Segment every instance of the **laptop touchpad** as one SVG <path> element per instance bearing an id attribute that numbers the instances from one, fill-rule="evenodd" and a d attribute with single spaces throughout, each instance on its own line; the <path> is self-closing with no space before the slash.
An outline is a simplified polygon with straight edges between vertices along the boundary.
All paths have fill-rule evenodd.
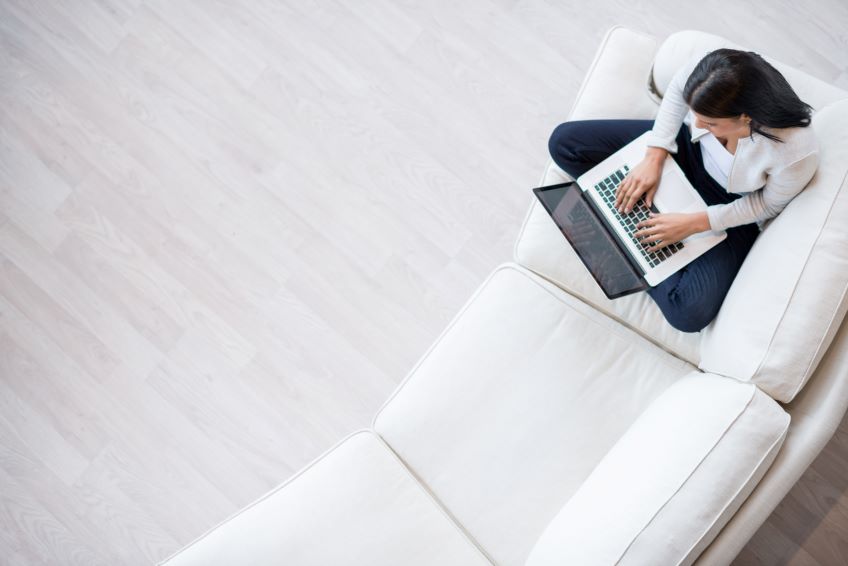
<path id="1" fill-rule="evenodd" d="M 655 198 L 655 202 L 658 209 L 662 212 L 690 212 L 702 208 L 696 194 L 688 185 L 688 181 L 679 175 L 674 171 L 668 171 L 662 177 Z"/>

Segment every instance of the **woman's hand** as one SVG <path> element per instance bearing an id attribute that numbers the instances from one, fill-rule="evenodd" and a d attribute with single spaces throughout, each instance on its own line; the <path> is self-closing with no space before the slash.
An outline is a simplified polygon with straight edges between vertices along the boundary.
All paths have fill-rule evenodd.
<path id="1" fill-rule="evenodd" d="M 631 212 L 634 206 L 644 194 L 646 204 L 649 208 L 652 204 L 654 195 L 658 188 L 665 156 L 669 153 L 663 149 L 650 147 L 646 153 L 646 157 L 635 166 L 620 183 L 617 190 L 615 207 L 622 214 Z"/>
<path id="2" fill-rule="evenodd" d="M 648 252 L 653 253 L 667 246 L 680 241 L 695 233 L 706 231 L 710 229 L 709 221 L 706 211 L 696 213 L 671 213 L 659 214 L 649 213 L 649 219 L 636 224 L 638 229 L 633 235 L 642 241 L 643 245 L 651 245 L 647 248 Z"/>

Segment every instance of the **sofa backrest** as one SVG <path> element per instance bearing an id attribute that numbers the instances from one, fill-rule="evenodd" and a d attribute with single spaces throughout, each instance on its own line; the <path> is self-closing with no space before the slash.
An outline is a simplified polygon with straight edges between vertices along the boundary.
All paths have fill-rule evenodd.
<path id="1" fill-rule="evenodd" d="M 819 169 L 807 187 L 775 218 L 766 224 L 735 280 L 715 321 L 702 332 L 700 366 L 702 370 L 753 382 L 775 399 L 789 402 L 809 379 L 837 330 L 848 306 L 846 291 L 848 287 L 848 191 L 845 184 L 848 167 L 848 93 L 766 57 L 784 75 L 802 99 L 814 107 L 813 125 L 821 145 Z M 661 46 L 654 61 L 652 79 L 655 88 L 661 95 L 677 68 L 692 57 L 722 47 L 746 49 L 713 35 L 689 31 L 671 35 Z"/>
<path id="2" fill-rule="evenodd" d="M 702 334 L 700 369 L 752 381 L 778 401 L 789 402 L 809 379 L 836 332 L 848 307 L 848 182 L 848 99 L 829 105 L 814 115 L 813 122 L 821 144 L 819 169 L 809 185 L 763 230 L 741 268 L 716 319 Z"/>

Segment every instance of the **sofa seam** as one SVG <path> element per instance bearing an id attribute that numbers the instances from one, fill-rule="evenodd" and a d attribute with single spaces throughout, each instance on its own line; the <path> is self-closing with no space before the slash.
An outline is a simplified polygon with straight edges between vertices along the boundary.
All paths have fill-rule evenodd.
<path id="1" fill-rule="evenodd" d="M 573 115 L 574 111 L 593 75 L 600 59 L 608 44 L 611 37 L 616 30 L 622 29 L 632 31 L 620 24 L 614 24 L 605 34 L 599 47 L 596 52 L 592 62 L 568 112 L 566 115 L 568 120 Z"/>
<path id="2" fill-rule="evenodd" d="M 373 430 L 368 428 L 361 428 L 352 432 L 345 436 L 323 452 L 294 474 L 284 481 L 248 504 L 231 514 L 225 519 L 219 522 L 166 558 L 157 564 L 162 565 L 176 557 L 210 535 L 220 527 L 228 523 L 267 499 L 290 484 L 346 442 L 356 436 Z"/>
<path id="3" fill-rule="evenodd" d="M 619 30 L 623 30 L 653 41 L 658 42 L 658 37 L 640 31 L 629 28 L 622 24 L 615 24 L 608 29 L 603 38 L 601 44 L 598 48 L 575 98 L 567 115 L 570 120 L 578 103 L 582 97 L 588 84 L 597 67 L 598 63 L 608 44 L 613 34 Z M 656 45 L 652 59 L 651 70 L 649 77 L 653 76 L 653 64 L 656 59 L 656 53 L 661 45 Z"/>
<path id="4" fill-rule="evenodd" d="M 397 385 L 395 389 L 378 409 L 371 421 L 370 425 L 372 429 L 377 430 L 377 420 L 382 413 L 413 377 L 423 363 L 428 359 L 432 352 L 442 341 L 458 322 L 462 316 L 471 306 L 477 300 L 479 296 L 498 272 L 510 265 L 506 262 L 497 266 L 484 280 L 455 315 L 430 346 L 407 373 L 403 380 Z"/>
<path id="5" fill-rule="evenodd" d="M 517 237 L 513 247 L 513 261 L 523 267 L 527 267 L 522 262 L 519 255 L 519 246 L 523 239 L 524 234 L 536 207 L 540 206 L 537 198 L 534 195 L 530 197 L 530 205 L 526 213 Z M 543 187 L 552 165 L 556 165 L 552 158 L 548 156 L 542 175 L 537 183 L 537 187 Z"/>
<path id="6" fill-rule="evenodd" d="M 807 269 L 812 252 L 806 258 L 802 267 L 800 276 L 796 280 L 785 306 L 781 314 L 777 327 L 770 337 L 766 350 L 755 370 L 746 380 L 751 380 L 762 370 L 771 351 L 781 325 L 789 310 L 789 306 L 796 295 L 802 277 Z M 815 248 L 823 233 L 833 213 L 834 206 L 831 206 L 825 219 L 811 247 L 811 251 Z M 848 178 L 848 171 L 843 176 L 837 196 L 841 193 L 844 187 L 846 178 Z M 800 390 L 800 388 L 795 391 L 790 399 Z"/>
<path id="7" fill-rule="evenodd" d="M 605 313 L 563 289 L 546 278 L 540 276 L 531 270 L 519 265 L 511 266 L 507 263 L 504 267 L 511 267 L 526 276 L 531 274 L 530 280 L 552 297 L 574 312 L 581 316 L 585 316 L 577 310 L 574 305 L 569 304 L 564 298 L 557 295 L 563 292 L 570 297 L 576 299 L 589 308 L 595 313 L 604 319 L 614 322 L 619 322 Z M 622 332 L 618 325 L 614 325 L 613 332 L 618 336 L 625 339 L 629 342 L 635 342 L 640 344 L 647 343 L 666 353 L 669 353 L 653 343 L 640 333 L 626 326 L 625 327 L 628 332 Z M 682 361 L 692 369 L 697 369 L 691 363 L 674 356 L 677 360 Z M 603 324 L 599 321 L 593 320 L 589 317 L 585 317 L 591 322 L 599 326 Z M 637 339 L 634 341 L 630 335 L 635 335 Z"/>
<path id="8" fill-rule="evenodd" d="M 822 350 L 822 347 L 825 342 L 824 337 L 818 343 L 814 353 L 811 357 L 804 372 L 804 378 L 795 388 L 790 399 L 793 399 L 809 381 L 816 368 L 812 367 L 814 362 Z M 834 326 L 837 314 L 840 309 L 836 309 L 833 313 L 827 326 L 826 336 Z M 839 302 L 840 307 L 845 304 L 846 294 L 848 294 L 848 282 L 843 289 Z M 843 311 L 843 316 L 839 321 L 840 325 L 846 314 Z M 833 341 L 835 334 L 831 338 L 828 348 Z"/>
<path id="9" fill-rule="evenodd" d="M 513 261 L 520 264 L 521 262 L 519 251 L 520 243 L 522 242 L 524 234 L 537 204 L 535 197 L 531 197 L 530 205 L 528 209 L 521 227 L 519 231 L 518 236 L 513 246 Z M 543 177 L 540 181 L 539 186 L 541 186 L 545 176 L 544 174 Z M 544 171 L 547 172 L 547 166 Z"/>
<path id="10" fill-rule="evenodd" d="M 553 286 L 560 293 L 564 293 L 569 297 L 576 299 L 589 308 L 597 315 L 613 322 L 618 322 L 606 314 L 557 286 L 542 276 L 525 267 L 513 262 L 505 262 L 497 267 L 483 282 L 428 349 L 408 373 L 390 396 L 378 410 L 371 422 L 371 427 L 377 431 L 376 424 L 379 416 L 391 402 L 409 382 L 421 366 L 430 356 L 435 348 L 439 345 L 458 322 L 462 316 L 472 305 L 498 272 L 506 269 L 510 269 L 520 274 L 563 305 L 579 315 L 583 316 L 596 325 L 601 325 L 601 322 L 585 316 L 549 287 Z M 614 324 L 611 331 L 628 342 L 648 344 L 687 366 L 689 370 L 699 371 L 698 368 L 661 348 L 645 337 L 629 328 L 625 327 L 629 334 L 636 336 L 637 340 L 632 340 L 633 336 L 629 336 Z M 667 366 L 666 360 L 660 360 Z"/>
<path id="11" fill-rule="evenodd" d="M 659 42 L 659 38 L 653 35 L 626 27 L 622 24 L 614 24 L 607 32 L 604 37 L 600 46 L 597 51 L 567 115 L 567 121 L 572 119 L 573 114 L 579 103 L 591 78 L 597 67 L 598 63 L 612 36 L 618 30 L 623 30 L 654 42 L 654 52 L 651 61 L 651 66 L 647 78 L 647 95 L 650 100 L 658 105 L 662 99 L 655 99 L 651 92 L 650 85 L 653 81 L 653 70 L 658 51 L 662 44 Z"/>
<path id="12" fill-rule="evenodd" d="M 788 436 L 789 430 L 791 423 L 791 415 L 783 409 L 783 413 L 789 416 L 789 420 L 781 433 L 771 444 L 767 452 L 759 460 L 754 468 L 748 475 L 744 484 L 738 488 L 731 499 L 722 508 L 717 515 L 706 529 L 705 528 L 697 541 L 688 548 L 684 557 L 674 566 L 679 566 L 690 554 L 705 535 L 715 525 L 719 518 L 729 507 L 731 502 L 736 499 L 766 459 L 767 457 L 771 456 L 772 462 L 763 474 L 763 478 L 779 454 L 783 444 Z M 759 481 L 752 487 L 751 495 L 760 482 Z M 739 508 L 749 499 L 747 497 L 740 503 Z M 719 536 L 720 530 L 716 535 L 713 540 Z M 728 519 L 728 524 L 735 514 Z M 776 446 L 776 452 L 772 453 Z"/>
<path id="13" fill-rule="evenodd" d="M 813 367 L 813 363 L 822 349 L 824 342 L 824 336 L 818 343 L 818 344 L 805 369 L 803 381 L 798 384 L 792 393 L 790 400 L 794 398 L 810 379 L 811 375 L 815 370 Z M 840 182 L 840 188 L 837 193 L 837 197 L 841 194 L 845 187 L 848 176 L 848 169 Z M 825 336 L 830 333 L 831 328 L 833 327 L 836 316 L 839 309 L 836 309 L 830 319 Z M 831 207 L 820 233 L 816 240 L 816 244 L 821 237 L 821 234 L 824 230 L 824 226 L 828 224 L 834 207 Z M 839 306 L 843 306 L 848 290 L 848 283 L 846 283 L 839 301 Z M 793 289 L 793 296 L 795 293 L 795 289 Z M 805 269 L 808 262 L 805 262 Z"/>
<path id="14" fill-rule="evenodd" d="M 682 357 L 678 354 L 657 341 L 648 334 L 624 320 L 613 314 L 601 309 L 587 298 L 571 290 L 563 288 L 554 280 L 545 275 L 530 268 L 522 266 L 522 267 L 565 293 L 569 296 L 577 300 L 600 315 L 609 319 L 619 324 L 648 343 L 679 361 L 687 365 L 692 371 L 696 371 L 700 373 L 713 373 L 704 371 L 691 361 Z"/>
<path id="15" fill-rule="evenodd" d="M 642 534 L 668 504 L 680 491 L 696 471 L 716 448 L 719 444 L 726 436 L 728 432 L 752 403 L 758 389 L 751 384 L 751 395 L 745 404 L 721 434 L 710 449 L 696 464 L 681 483 L 665 501 L 651 516 L 645 523 L 631 540 L 621 554 L 616 560 L 614 564 L 618 566 L 634 543 Z"/>
<path id="16" fill-rule="evenodd" d="M 522 276 L 570 310 L 582 316 L 575 306 L 568 303 L 566 297 L 558 296 L 564 294 L 568 297 L 580 300 L 536 274 L 532 271 L 516 263 L 506 262 L 497 267 L 483 282 L 428 349 L 377 412 L 372 420 L 371 428 L 404 464 L 413 476 L 417 478 L 412 465 L 404 460 L 401 454 L 395 451 L 388 439 L 381 434 L 376 426 L 378 418 L 389 405 L 409 383 L 422 365 L 458 322 L 462 316 L 474 303 L 491 282 L 495 275 L 503 270 L 511 270 Z M 635 334 L 636 340 L 626 339 L 629 342 L 641 345 L 648 344 L 657 347 L 639 334 L 630 330 L 630 334 Z M 625 336 L 617 325 L 613 325 L 612 333 L 623 338 L 633 338 Z M 587 305 L 596 315 L 615 322 L 604 313 L 592 307 Z M 672 356 L 676 360 L 683 363 L 690 370 L 699 371 L 689 363 Z M 666 360 L 659 359 L 660 363 L 670 369 L 677 369 Z M 592 323 L 599 326 L 603 325 L 600 321 L 589 319 Z M 430 491 L 429 487 L 423 480 L 419 480 L 422 486 Z M 483 553 L 493 564 L 497 564 L 488 554 Z M 467 536 L 479 545 L 469 532 Z M 433 492 L 433 498 L 441 503 Z M 456 524 L 462 524 L 459 520 L 455 519 Z"/>
<path id="17" fill-rule="evenodd" d="M 493 566 L 499 565 L 489 554 L 477 540 L 448 509 L 446 505 L 442 502 L 423 480 L 416 474 L 412 468 L 391 446 L 386 439 L 381 436 L 376 430 L 369 429 L 379 440 L 382 445 L 387 448 L 389 452 L 396 461 L 405 471 L 409 477 L 422 493 L 429 497 L 431 503 L 435 506 L 462 537 L 470 547 L 475 549 Z"/>
<path id="18" fill-rule="evenodd" d="M 361 434 L 366 434 L 376 439 L 380 445 L 388 449 L 388 453 L 410 478 L 413 482 L 431 501 L 436 509 L 440 511 L 470 547 L 479 551 L 490 564 L 497 566 L 497 564 L 470 534 L 465 531 L 454 517 L 448 513 L 443 505 L 392 448 L 380 434 L 372 428 L 360 428 L 348 434 L 310 462 L 289 478 L 230 515 L 157 564 L 162 565 L 175 558 L 207 537 L 226 524 L 263 502 L 288 486 L 352 438 Z"/>

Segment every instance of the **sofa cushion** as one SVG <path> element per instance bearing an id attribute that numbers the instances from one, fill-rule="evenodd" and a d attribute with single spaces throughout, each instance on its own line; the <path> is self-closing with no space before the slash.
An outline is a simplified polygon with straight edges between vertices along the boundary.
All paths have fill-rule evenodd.
<path id="1" fill-rule="evenodd" d="M 638 293 L 612 300 L 607 298 L 597 283 L 542 205 L 534 198 L 520 231 L 514 250 L 515 261 L 539 274 L 628 327 L 632 328 L 666 350 L 695 365 L 700 362 L 700 333 L 681 333 L 668 323 L 654 301 L 645 293 Z M 539 185 L 551 185 L 572 180 L 550 160 Z"/>
<path id="2" fill-rule="evenodd" d="M 845 294 L 848 287 L 848 164 L 848 99 L 830 105 L 813 115 L 813 124 L 821 144 L 819 169 L 809 185 L 760 234 L 731 288 L 715 321 L 703 334 L 701 354 L 701 369 L 752 381 L 777 400 L 789 402 L 809 379 L 837 330 L 848 305 Z"/>
<path id="3" fill-rule="evenodd" d="M 367 430 L 353 434 L 280 486 L 203 536 L 168 560 L 167 566 L 263 565 L 314 566 L 343 565 L 396 566 L 400 564 L 427 566 L 435 564 L 487 566 L 491 564 L 444 512 L 375 433 Z"/>
<path id="4" fill-rule="evenodd" d="M 721 529 L 750 493 L 773 461 L 788 430 L 789 416 L 779 405 L 752 385 L 714 375 L 693 373 L 670 387 L 645 411 L 602 460 L 580 488 L 545 529 L 527 561 L 526 566 L 559 566 L 564 564 L 597 565 L 691 564 Z"/>
<path id="5" fill-rule="evenodd" d="M 695 369 L 529 271 L 512 263 L 498 267 L 464 306 L 375 417 L 374 428 L 494 561 L 502 566 L 522 565 L 538 536 L 599 461 L 649 403 L 676 380 Z"/>

